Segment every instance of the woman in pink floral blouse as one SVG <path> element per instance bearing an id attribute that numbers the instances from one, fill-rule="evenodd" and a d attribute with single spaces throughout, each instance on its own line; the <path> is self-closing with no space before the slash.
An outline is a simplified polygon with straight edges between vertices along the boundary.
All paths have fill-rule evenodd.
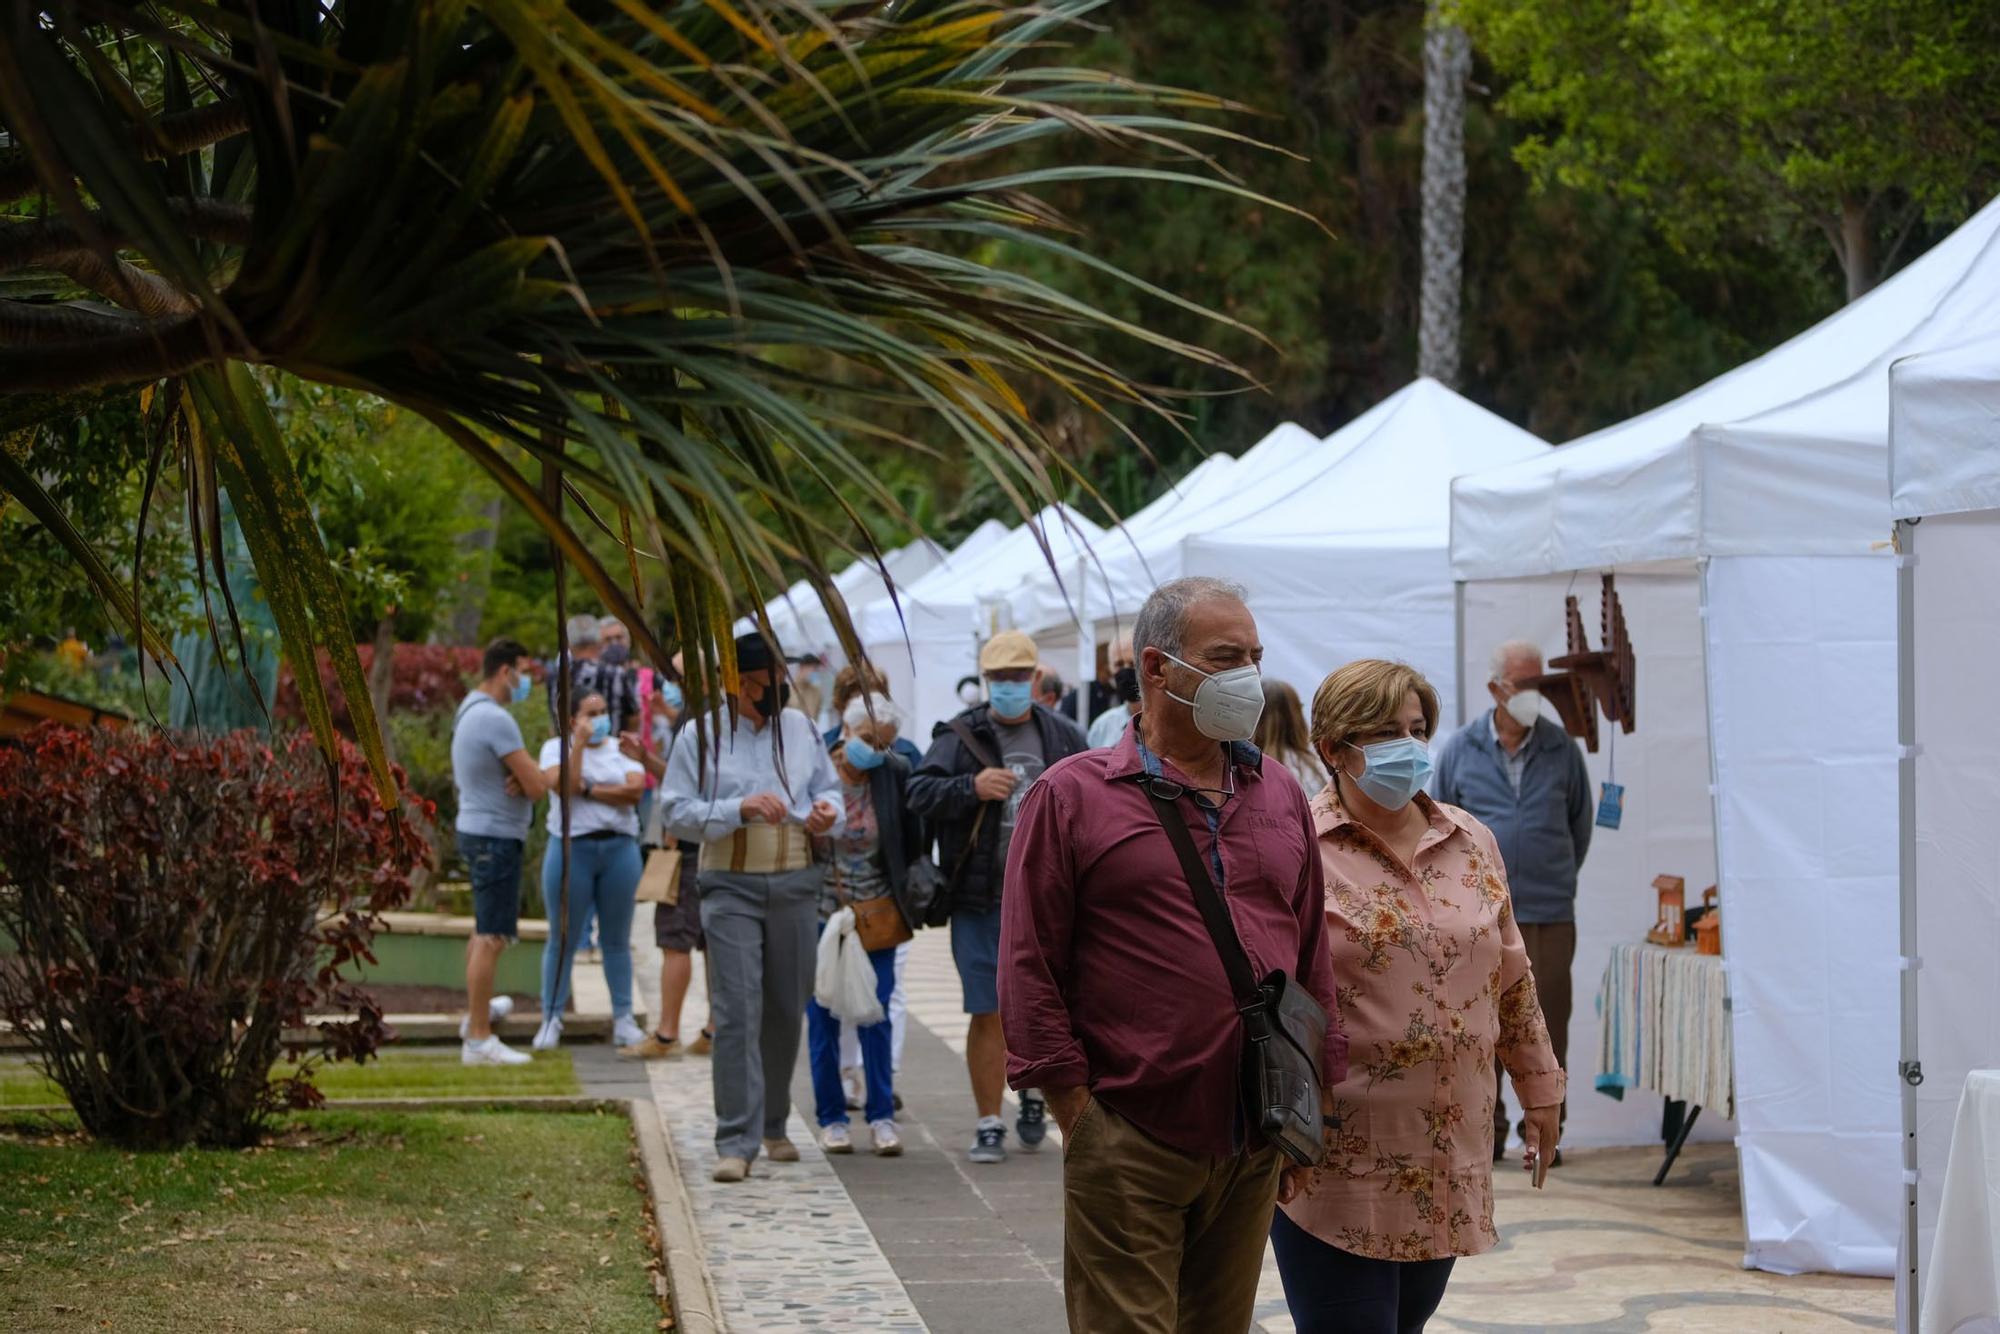
<path id="1" fill-rule="evenodd" d="M 1336 670 L 1320 685 L 1313 703 L 1312 741 L 1333 779 L 1310 803 L 1326 880 L 1326 909 L 1341 1015 L 1350 1039 L 1350 1074 L 1332 1090 L 1341 1124 L 1307 1190 L 1275 1216 L 1272 1238 L 1293 1319 L 1301 1334 L 1399 1334 L 1421 1330 L 1441 1299 L 1455 1257 L 1483 1253 L 1497 1242 L 1492 1210 L 1490 1142 L 1495 1053 L 1506 1066 L 1527 1112 L 1525 1165 L 1540 1181 L 1540 1156 L 1554 1151 L 1566 1078 L 1554 1058 L 1493 835 L 1474 817 L 1422 794 L 1438 711 L 1437 693 L 1420 674 L 1403 664 L 1363 659 Z"/>

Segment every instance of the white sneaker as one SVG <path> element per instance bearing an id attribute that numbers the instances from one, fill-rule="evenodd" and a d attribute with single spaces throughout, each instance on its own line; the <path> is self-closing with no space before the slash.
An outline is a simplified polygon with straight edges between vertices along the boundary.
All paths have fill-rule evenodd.
<path id="1" fill-rule="evenodd" d="M 885 1119 L 872 1122 L 870 1126 L 873 1138 L 873 1151 L 878 1156 L 900 1156 L 904 1150 L 896 1123 L 892 1120 Z"/>
<path id="2" fill-rule="evenodd" d="M 496 1024 L 511 1014 L 515 1004 L 511 996 L 500 995 L 492 998 L 489 1003 L 489 1024 Z M 470 1039 L 469 1016 L 461 1018 L 459 1030 L 462 1041 Z"/>
<path id="3" fill-rule="evenodd" d="M 614 1046 L 621 1047 L 633 1046 L 644 1040 L 645 1034 L 629 1014 L 615 1017 L 612 1038 Z"/>
<path id="4" fill-rule="evenodd" d="M 527 1054 L 512 1049 L 503 1044 L 498 1037 L 490 1035 L 478 1041 L 467 1041 L 462 1044 L 461 1055 L 462 1064 L 468 1066 L 504 1066 L 530 1063 L 532 1058 Z"/>
<path id="5" fill-rule="evenodd" d="M 820 1143 L 824 1152 L 830 1154 L 849 1154 L 853 1152 L 853 1146 L 849 1124 L 843 1122 L 837 1122 L 821 1128 Z"/>
<path id="6" fill-rule="evenodd" d="M 531 1044 L 534 1050 L 547 1051 L 556 1049 L 560 1042 L 563 1029 L 562 1019 L 556 1015 L 544 1021 Z"/>

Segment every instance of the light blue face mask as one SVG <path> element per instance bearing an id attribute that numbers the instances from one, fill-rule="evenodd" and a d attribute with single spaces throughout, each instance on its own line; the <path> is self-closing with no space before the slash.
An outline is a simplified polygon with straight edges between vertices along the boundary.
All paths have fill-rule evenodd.
<path id="1" fill-rule="evenodd" d="M 847 739 L 845 746 L 845 756 L 849 765 L 858 770 L 869 771 L 881 766 L 885 761 L 886 755 L 857 737 Z"/>
<path id="2" fill-rule="evenodd" d="M 1350 776 L 1358 788 L 1371 799 L 1387 810 L 1400 810 L 1409 803 L 1428 781 L 1432 773 L 1432 760 L 1426 743 L 1413 737 L 1402 737 L 1361 747 L 1348 745 L 1360 752 L 1367 763 L 1362 774 Z"/>
<path id="3" fill-rule="evenodd" d="M 684 703 L 684 695 L 681 687 L 676 683 L 670 681 L 662 684 L 660 691 L 661 698 L 667 707 L 676 711 L 682 710 Z"/>
<path id="4" fill-rule="evenodd" d="M 512 702 L 518 704 L 528 700 L 532 687 L 532 680 L 526 672 L 520 672 L 512 692 Z"/>
<path id="5" fill-rule="evenodd" d="M 989 681 L 987 685 L 989 702 L 994 715 L 1002 719 L 1012 720 L 1022 718 L 1030 712 L 1032 705 L 1032 682 Z"/>
<path id="6" fill-rule="evenodd" d="M 589 744 L 598 745 L 607 740 L 610 734 L 610 720 L 607 714 L 599 714 L 593 718 Z"/>

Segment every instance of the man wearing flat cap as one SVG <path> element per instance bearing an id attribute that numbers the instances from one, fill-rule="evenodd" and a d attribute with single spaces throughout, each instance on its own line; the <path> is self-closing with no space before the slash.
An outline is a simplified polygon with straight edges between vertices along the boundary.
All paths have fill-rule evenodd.
<path id="1" fill-rule="evenodd" d="M 741 1182 L 762 1150 L 774 1162 L 796 1162 L 800 1155 L 787 1136 L 791 1081 L 814 970 L 821 871 L 812 861 L 810 837 L 836 831 L 844 818 L 840 783 L 812 720 L 785 705 L 789 689 L 766 641 L 754 633 L 735 640 L 739 679 L 737 694 L 705 721 L 705 747 L 689 731 L 673 749 L 660 790 L 664 828 L 679 838 L 699 843 L 700 924 L 706 938 L 713 1027 L 713 1087 L 716 1118 L 717 1182 Z"/>
<path id="2" fill-rule="evenodd" d="M 1007 631 L 995 635 L 981 648 L 979 667 L 987 698 L 935 729 L 932 746 L 907 786 L 909 807 L 936 827 L 944 894 L 950 906 L 951 941 L 969 1021 L 966 1055 L 979 1122 L 969 1156 L 974 1163 L 1004 1163 L 1006 1130 L 1001 1114 L 1007 1055 L 1000 1022 L 997 981 L 1003 873 L 1017 812 L 1028 788 L 1049 765 L 1087 748 L 1084 734 L 1075 723 L 1033 702 L 1040 657 L 1034 641 L 1023 632 Z M 1046 1107 L 1038 1093 L 1025 1092 L 1016 1128 L 1024 1148 L 1035 1149 L 1046 1135 Z"/>

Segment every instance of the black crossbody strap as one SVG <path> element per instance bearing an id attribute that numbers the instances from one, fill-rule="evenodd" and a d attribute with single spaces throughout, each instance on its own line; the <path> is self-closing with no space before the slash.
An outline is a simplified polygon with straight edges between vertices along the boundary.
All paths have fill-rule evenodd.
<path id="1" fill-rule="evenodd" d="M 1215 887 L 1195 845 L 1184 815 L 1175 804 L 1155 792 L 1150 783 L 1143 785 L 1178 856 L 1196 904 L 1221 959 L 1240 1011 L 1262 1004 L 1264 997 L 1226 906 Z"/>
<path id="2" fill-rule="evenodd" d="M 1004 767 L 999 759 L 992 754 L 969 726 L 961 718 L 952 718 L 947 724 L 976 762 L 987 768 Z"/>

